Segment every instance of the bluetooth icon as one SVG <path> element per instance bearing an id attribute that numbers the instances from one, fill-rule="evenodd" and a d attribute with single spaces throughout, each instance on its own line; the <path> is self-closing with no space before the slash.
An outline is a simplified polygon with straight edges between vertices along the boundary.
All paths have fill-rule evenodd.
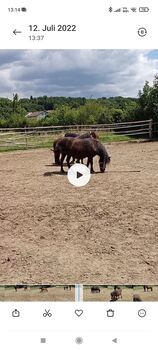
<path id="1" fill-rule="evenodd" d="M 112 10 L 112 7 L 109 7 L 109 12 L 112 12 L 113 8 Z"/>

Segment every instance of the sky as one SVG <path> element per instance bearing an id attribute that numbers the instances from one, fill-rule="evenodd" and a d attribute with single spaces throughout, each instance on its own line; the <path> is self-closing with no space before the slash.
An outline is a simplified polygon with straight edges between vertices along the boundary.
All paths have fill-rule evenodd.
<path id="1" fill-rule="evenodd" d="M 49 96 L 62 96 L 94 98 L 116 96 L 133 97 L 137 97 L 139 89 L 142 89 L 146 80 L 152 85 L 154 77 L 158 72 L 158 50 L 0 50 L 0 97 L 12 98 L 13 93 L 18 93 L 19 98 L 30 97 L 31 95 L 34 97 L 46 95 Z"/>

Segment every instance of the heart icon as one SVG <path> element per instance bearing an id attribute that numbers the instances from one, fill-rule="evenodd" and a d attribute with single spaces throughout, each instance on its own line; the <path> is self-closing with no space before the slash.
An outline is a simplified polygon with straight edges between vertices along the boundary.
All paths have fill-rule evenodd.
<path id="1" fill-rule="evenodd" d="M 79 317 L 83 314 L 83 310 L 79 309 L 81 310 L 75 310 L 75 314 Z"/>

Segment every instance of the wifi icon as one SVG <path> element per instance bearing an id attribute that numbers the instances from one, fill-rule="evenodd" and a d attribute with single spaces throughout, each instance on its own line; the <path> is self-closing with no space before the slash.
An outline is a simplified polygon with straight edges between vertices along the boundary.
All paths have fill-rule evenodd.
<path id="1" fill-rule="evenodd" d="M 137 8 L 133 7 L 131 9 L 132 12 L 136 12 L 137 10 Z"/>

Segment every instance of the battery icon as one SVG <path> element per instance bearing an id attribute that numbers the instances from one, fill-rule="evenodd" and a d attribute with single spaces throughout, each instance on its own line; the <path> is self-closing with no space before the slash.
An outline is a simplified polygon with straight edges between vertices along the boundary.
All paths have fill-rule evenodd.
<path id="1" fill-rule="evenodd" d="M 148 12 L 149 10 L 149 8 L 147 7 L 139 7 L 139 12 Z"/>
<path id="2" fill-rule="evenodd" d="M 24 7 L 22 7 L 21 10 L 22 12 L 26 12 L 28 10 Z"/>

